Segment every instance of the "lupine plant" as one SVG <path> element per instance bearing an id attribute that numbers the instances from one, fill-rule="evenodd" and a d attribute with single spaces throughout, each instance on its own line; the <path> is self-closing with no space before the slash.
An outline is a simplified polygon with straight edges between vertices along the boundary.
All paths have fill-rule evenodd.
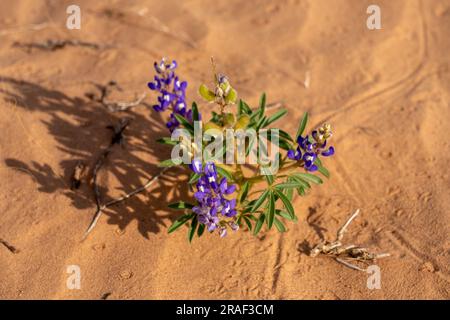
<path id="1" fill-rule="evenodd" d="M 160 167 L 185 166 L 190 175 L 188 183 L 192 192 L 192 201 L 187 202 L 183 201 L 169 204 L 170 208 L 185 211 L 168 229 L 169 234 L 184 225 L 188 225 L 188 238 L 191 242 L 195 235 L 202 236 L 206 230 L 211 233 L 216 232 L 223 238 L 230 230 L 235 231 L 246 228 L 257 235 L 265 224 L 270 230 L 274 225 L 279 232 L 286 232 L 285 221 L 298 221 L 292 203 L 295 191 L 299 196 L 304 196 L 313 184 L 322 184 L 323 180 L 319 175 L 329 178 L 329 171 L 323 166 L 321 158 L 334 155 L 334 149 L 328 142 L 332 135 L 330 124 L 325 124 L 305 135 L 308 117 L 306 112 L 299 123 L 298 130 L 294 136 L 272 125 L 288 113 L 284 108 L 269 115 L 270 109 L 266 104 L 266 94 L 262 94 L 257 108 L 252 108 L 243 100 L 237 98 L 237 92 L 231 85 L 227 77 L 216 73 L 213 67 L 214 81 L 212 88 L 202 83 L 198 91 L 200 96 L 209 103 L 211 116 L 209 120 L 202 120 L 197 104 L 193 101 L 191 109 L 187 110 L 186 95 L 187 82 L 181 81 L 175 73 L 177 66 L 176 61 L 169 62 L 165 59 L 154 65 L 157 74 L 148 85 L 150 89 L 159 92 L 158 102 L 153 107 L 158 112 L 171 111 L 167 125 L 171 133 L 176 129 L 182 129 L 193 135 L 196 121 L 204 134 L 211 129 L 224 133 L 227 129 L 242 130 L 255 130 L 259 138 L 263 129 L 271 135 L 267 138 L 282 150 L 274 155 L 279 169 L 275 172 L 265 170 L 265 165 L 260 162 L 251 165 L 243 163 L 224 163 L 216 158 L 198 157 L 191 151 L 187 162 L 180 163 L 171 158 L 160 163 Z M 195 151 L 205 151 L 212 142 L 204 138 L 191 144 Z M 163 137 L 158 142 L 172 146 L 180 144 L 177 140 L 170 137 Z M 245 155 L 249 156 L 255 147 L 253 141 L 244 142 Z M 265 146 L 257 143 L 256 154 L 261 154 Z M 218 153 L 225 154 L 229 145 L 222 147 Z"/>

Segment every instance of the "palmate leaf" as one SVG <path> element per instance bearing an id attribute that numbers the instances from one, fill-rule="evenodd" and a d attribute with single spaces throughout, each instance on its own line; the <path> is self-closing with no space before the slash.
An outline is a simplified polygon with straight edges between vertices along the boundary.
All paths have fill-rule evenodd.
<path id="1" fill-rule="evenodd" d="M 272 226 L 274 221 L 275 215 L 275 198 L 273 192 L 270 192 L 269 195 L 268 207 L 266 212 L 267 220 L 267 224 L 269 229 L 271 229 Z"/>
<path id="2" fill-rule="evenodd" d="M 243 203 L 247 197 L 250 186 L 250 185 L 249 181 L 246 181 L 242 186 L 240 192 L 239 199 L 239 203 Z"/>
<path id="3" fill-rule="evenodd" d="M 267 127 L 268 126 L 282 117 L 287 114 L 287 110 L 285 109 L 284 109 L 277 111 L 277 112 L 268 118 L 267 119 L 264 123 L 263 127 Z"/>
<path id="4" fill-rule="evenodd" d="M 249 218 L 245 216 L 242 217 L 245 222 L 247 226 L 250 231 L 252 230 L 252 224 Z"/>
<path id="5" fill-rule="evenodd" d="M 185 128 L 192 133 L 194 132 L 194 129 L 191 123 L 183 116 L 179 114 L 175 113 L 173 113 L 173 114 L 178 122 L 183 125 L 184 129 Z"/>
<path id="6" fill-rule="evenodd" d="M 229 180 L 227 181 L 234 181 L 234 177 L 233 176 L 229 171 L 224 168 L 225 165 L 223 166 L 217 163 L 216 168 L 217 171 L 221 177 L 225 177 Z"/>
<path id="7" fill-rule="evenodd" d="M 196 214 L 192 220 L 191 225 L 188 231 L 188 238 L 189 242 L 192 242 L 192 240 L 195 234 L 196 230 L 196 229 L 198 225 L 197 215 Z"/>
<path id="8" fill-rule="evenodd" d="M 194 101 L 192 104 L 192 117 L 193 121 L 199 121 L 200 117 L 200 113 L 199 113 L 197 104 Z"/>
<path id="9" fill-rule="evenodd" d="M 250 115 L 252 113 L 251 109 L 248 105 L 247 103 L 246 103 L 242 100 L 239 101 L 238 110 L 238 115 L 245 114 Z"/>
<path id="10" fill-rule="evenodd" d="M 274 219 L 274 223 L 276 227 L 279 232 L 284 232 L 286 231 L 286 227 L 284 225 L 280 220 L 275 217 Z"/>
<path id="11" fill-rule="evenodd" d="M 195 214 L 196 213 L 188 213 L 186 214 L 185 214 L 179 218 L 169 227 L 168 232 L 169 233 L 171 233 L 193 218 L 194 218 Z"/>
<path id="12" fill-rule="evenodd" d="M 276 210 L 276 215 L 280 216 L 288 220 L 292 221 L 297 222 L 298 220 L 296 216 L 293 218 L 289 215 L 290 214 L 285 211 L 276 209 L 278 210 Z"/>
<path id="13" fill-rule="evenodd" d="M 259 105 L 258 117 L 260 118 L 264 116 L 265 112 L 266 100 L 266 95 L 267 94 L 263 93 L 260 98 Z"/>
<path id="14" fill-rule="evenodd" d="M 189 182 L 188 180 L 188 184 L 192 184 L 199 180 L 199 179 L 201 176 L 202 175 L 193 172 L 190 177 Z"/>
<path id="15" fill-rule="evenodd" d="M 319 177 L 309 173 L 294 173 L 293 176 L 307 182 L 310 182 L 318 184 L 322 184 L 323 182 L 323 180 Z"/>
<path id="16" fill-rule="evenodd" d="M 301 183 L 296 181 L 289 181 L 291 182 L 286 182 L 278 184 L 274 186 L 275 188 L 281 191 L 285 189 L 295 189 L 299 187 L 301 187 L 305 186 Z"/>
<path id="17" fill-rule="evenodd" d="M 293 220 L 295 217 L 295 213 L 292 205 L 288 198 L 280 191 L 276 189 L 273 189 L 276 195 L 282 200 L 283 204 L 286 209 L 288 213 L 291 217 Z"/>
<path id="18" fill-rule="evenodd" d="M 205 225 L 203 224 L 199 224 L 197 231 L 198 238 L 199 236 L 200 238 L 203 234 L 205 229 Z"/>
<path id="19" fill-rule="evenodd" d="M 268 189 L 267 188 L 255 202 L 251 208 L 251 212 L 255 212 L 265 201 L 269 194 L 270 190 Z"/>
<path id="20" fill-rule="evenodd" d="M 306 127 L 308 121 L 308 117 L 309 117 L 307 112 L 305 112 L 299 124 L 298 130 L 296 135 L 296 139 L 303 134 L 304 131 Z"/>
<path id="21" fill-rule="evenodd" d="M 263 213 L 262 212 L 259 218 L 256 223 L 253 233 L 255 235 L 257 235 L 261 229 L 263 224 L 264 224 L 265 218 L 265 214 Z"/>

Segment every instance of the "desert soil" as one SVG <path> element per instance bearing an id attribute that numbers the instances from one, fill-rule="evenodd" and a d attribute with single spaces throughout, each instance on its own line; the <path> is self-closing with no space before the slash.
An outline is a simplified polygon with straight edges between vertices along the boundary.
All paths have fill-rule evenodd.
<path id="1" fill-rule="evenodd" d="M 203 1 L 77 1 L 81 9 L 81 30 L 66 29 L 66 8 L 71 1 L 17 1 L 0 2 L 0 144 L 0 250 L 0 298 L 15 299 L 217 299 L 400 299 L 448 299 L 450 286 L 449 251 L 450 197 L 449 193 L 450 69 L 450 1 L 378 0 L 382 15 L 382 30 L 369 30 L 366 26 L 368 0 L 327 1 L 309 0 L 207 2 Z M 189 197 L 184 170 L 172 170 L 145 193 L 107 210 L 88 239 L 80 241 L 96 209 L 90 181 L 93 165 L 112 135 L 106 127 L 125 117 L 133 118 L 123 145 L 115 147 L 98 178 L 105 200 L 136 188 L 158 172 L 157 163 L 170 156 L 170 150 L 154 141 L 168 132 L 163 123 L 168 118 L 143 105 L 125 113 L 112 113 L 85 95 L 97 90 L 95 86 L 115 79 L 123 90 L 114 92 L 114 99 L 129 100 L 146 91 L 148 105 L 157 97 L 145 85 L 153 76 L 152 62 L 163 56 L 178 59 L 180 76 L 189 82 L 188 101 L 200 100 L 195 90 L 201 82 L 211 82 L 210 55 L 215 57 L 220 71 L 226 73 L 242 98 L 254 106 L 264 90 L 270 102 L 282 100 L 289 112 L 280 127 L 293 134 L 304 111 L 310 112 L 311 126 L 327 122 L 333 125 L 336 156 L 325 161 L 332 178 L 293 202 L 299 218 L 283 235 L 272 230 L 255 237 L 245 230 L 221 239 L 214 233 L 188 243 L 185 229 L 168 236 L 167 228 L 181 213 L 166 209 L 168 203 Z M 307 251 L 323 237 L 332 239 L 340 225 L 358 207 L 362 213 L 350 227 L 344 241 L 367 246 L 375 252 L 389 252 L 392 256 L 377 262 L 381 272 L 381 290 L 369 290 L 366 284 L 369 275 L 345 267 L 326 257 L 310 258 Z M 96 43 L 100 48 L 69 46 L 52 51 L 13 45 L 44 41 L 75 39 Z M 78 190 L 70 191 L 70 178 L 77 162 L 84 162 L 90 170 Z M 69 290 L 66 285 L 69 265 L 81 267 L 81 290 Z M 208 113 L 209 104 L 201 103 L 202 112 Z"/>

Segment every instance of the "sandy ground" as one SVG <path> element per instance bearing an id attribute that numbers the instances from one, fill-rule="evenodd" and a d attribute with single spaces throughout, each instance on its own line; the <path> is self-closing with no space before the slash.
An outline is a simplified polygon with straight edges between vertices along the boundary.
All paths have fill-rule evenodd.
<path id="1" fill-rule="evenodd" d="M 0 237 L 18 250 L 15 254 L 0 244 L 0 299 L 101 299 L 174 299 L 256 299 L 361 299 L 448 299 L 450 286 L 449 196 L 450 66 L 450 1 L 376 0 L 382 11 L 382 30 L 370 31 L 366 28 L 366 8 L 372 1 L 323 1 L 313 0 L 207 2 L 203 1 L 78 1 L 82 11 L 82 30 L 65 29 L 67 1 L 19 1 L 0 1 L 0 182 Z M 270 101 L 284 101 L 290 114 L 281 126 L 294 135 L 302 112 L 309 111 L 313 125 L 328 121 L 334 125 L 336 156 L 326 163 L 333 176 L 326 184 L 313 189 L 307 198 L 296 198 L 294 203 L 300 222 L 288 225 L 288 233 L 262 232 L 257 238 L 244 231 L 222 239 L 209 234 L 188 244 L 185 230 L 169 235 L 166 229 L 180 213 L 166 209 L 167 202 L 189 197 L 187 188 L 177 181 L 187 179 L 183 172 L 175 170 L 145 193 L 105 212 L 87 241 L 80 240 L 95 210 L 91 185 L 85 181 L 77 192 L 70 190 L 70 177 L 77 161 L 85 162 L 91 168 L 112 135 L 105 127 L 124 115 L 133 118 L 124 146 L 115 148 L 99 179 L 108 198 L 137 187 L 159 171 L 155 163 L 168 157 L 171 151 L 153 141 L 167 132 L 162 118 L 143 105 L 126 114 L 112 114 L 84 95 L 95 90 L 95 85 L 117 80 L 124 90 L 116 96 L 126 101 L 147 90 L 146 83 L 153 76 L 152 63 L 163 55 L 178 59 L 180 75 L 189 81 L 188 98 L 199 100 L 195 88 L 210 79 L 209 56 L 215 56 L 220 70 L 227 74 L 243 99 L 255 106 L 262 91 L 266 91 Z M 352 224 L 345 240 L 370 247 L 377 252 L 390 252 L 393 257 L 380 261 L 382 289 L 370 291 L 366 285 L 368 274 L 349 269 L 328 258 L 309 258 L 307 250 L 324 236 L 330 239 L 350 213 L 360 207 L 363 214 Z M 49 39 L 79 39 L 106 46 L 101 48 L 69 47 L 54 51 L 13 47 L 13 42 L 41 42 Z M 66 286 L 68 265 L 81 267 L 81 290 L 69 290 Z M 149 104 L 155 97 L 151 92 L 146 100 Z M 205 113 L 209 105 L 200 104 Z M 309 88 L 303 84 L 309 76 Z"/>

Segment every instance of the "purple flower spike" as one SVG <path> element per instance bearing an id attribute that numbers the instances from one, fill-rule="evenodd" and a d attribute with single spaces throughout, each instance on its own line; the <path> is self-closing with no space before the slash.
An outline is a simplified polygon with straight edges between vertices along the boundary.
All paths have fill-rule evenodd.
<path id="1" fill-rule="evenodd" d="M 304 136 L 306 137 L 298 136 L 297 141 L 298 147 L 294 150 L 288 150 L 287 155 L 289 159 L 297 161 L 301 161 L 301 165 L 308 171 L 312 172 L 318 170 L 318 166 L 314 163 L 318 158 L 319 155 L 326 156 L 332 156 L 335 151 L 332 146 L 325 150 L 327 143 L 327 139 L 331 137 L 332 134 L 330 125 L 325 124 L 317 130 L 312 131 L 311 136 Z"/>
<path id="2" fill-rule="evenodd" d="M 156 62 L 153 64 L 157 74 L 154 78 L 154 81 L 148 83 L 149 89 L 154 91 L 159 92 L 158 100 L 158 104 L 153 106 L 154 110 L 158 112 L 166 111 L 168 108 L 171 112 L 171 116 L 166 125 L 172 133 L 180 124 L 173 115 L 178 114 L 184 116 L 192 123 L 192 110 L 188 110 L 186 100 L 186 96 L 187 82 L 182 80 L 176 75 L 174 70 L 179 66 L 175 60 L 169 63 L 164 57 L 160 62 Z"/>
<path id="3" fill-rule="evenodd" d="M 194 196 L 198 203 L 193 209 L 193 212 L 197 214 L 198 218 L 198 221 L 206 226 L 210 232 L 218 228 L 220 223 L 219 233 L 222 237 L 226 235 L 226 225 L 234 221 L 227 221 L 224 228 L 223 218 L 232 218 L 237 215 L 236 204 L 236 199 L 228 199 L 224 196 L 232 194 L 236 189 L 235 184 L 229 185 L 226 176 L 219 180 L 216 166 L 214 162 L 207 162 L 203 167 L 200 159 L 193 159 L 192 163 L 189 166 L 193 172 L 201 175 L 197 182 L 196 187 L 197 189 Z M 229 226 L 235 228 L 235 225 Z"/>

